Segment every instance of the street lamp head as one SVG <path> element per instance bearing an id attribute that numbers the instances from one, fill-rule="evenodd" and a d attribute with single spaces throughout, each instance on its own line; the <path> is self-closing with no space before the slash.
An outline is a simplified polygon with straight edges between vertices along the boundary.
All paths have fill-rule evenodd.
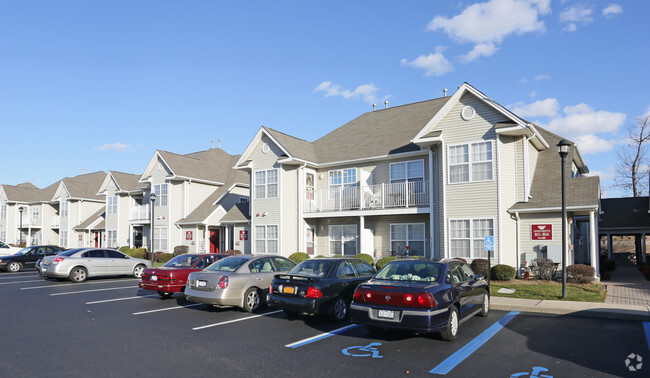
<path id="1" fill-rule="evenodd" d="M 21 214 L 23 213 L 24 209 L 23 205 L 22 207 L 21 205 L 18 209 Z"/>
<path id="2" fill-rule="evenodd" d="M 157 198 L 157 196 L 155 192 L 151 192 L 150 196 L 150 200 L 151 202 L 155 202 L 155 201 Z"/>
<path id="3" fill-rule="evenodd" d="M 557 144 L 559 154 L 562 158 L 566 158 L 568 154 L 569 148 L 571 144 L 568 140 L 564 139 L 563 139 Z"/>

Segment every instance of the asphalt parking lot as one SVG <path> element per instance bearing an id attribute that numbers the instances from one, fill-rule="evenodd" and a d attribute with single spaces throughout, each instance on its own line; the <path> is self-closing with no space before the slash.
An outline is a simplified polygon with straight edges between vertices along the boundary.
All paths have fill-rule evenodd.
<path id="1" fill-rule="evenodd" d="M 258 314 L 250 314 L 237 309 L 221 308 L 189 303 L 179 293 L 164 301 L 155 293 L 139 289 L 133 278 L 92 279 L 80 284 L 41 278 L 33 271 L 13 274 L 0 274 L 2 341 L 0 345 L 0 375 L 9 377 L 108 376 L 310 376 L 399 376 L 500 377 L 523 376 L 554 377 L 647 376 L 650 370 L 649 345 L 646 335 L 650 326 L 645 322 L 541 315 L 499 311 L 492 311 L 487 318 L 474 317 L 461 325 L 458 339 L 453 342 L 442 341 L 438 335 L 418 335 L 406 332 L 390 332 L 372 338 L 364 328 L 344 322 L 333 323 L 326 316 L 289 318 L 281 311 L 265 310 Z"/>

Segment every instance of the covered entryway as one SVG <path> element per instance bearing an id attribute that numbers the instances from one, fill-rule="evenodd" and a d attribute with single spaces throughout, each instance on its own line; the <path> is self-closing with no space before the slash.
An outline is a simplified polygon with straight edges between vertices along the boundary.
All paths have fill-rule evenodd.
<path id="1" fill-rule="evenodd" d="M 220 249 L 220 230 L 218 229 L 210 229 L 210 234 L 209 238 L 210 244 L 210 253 L 218 253 L 220 252 L 219 247 Z"/>
<path id="2" fill-rule="evenodd" d="M 618 264 L 623 259 L 632 262 L 636 265 L 644 264 L 647 260 L 646 235 L 650 234 L 650 197 L 634 197 L 630 198 L 623 198 L 601 199 L 601 210 L 599 226 L 599 235 L 601 239 L 601 247 L 606 253 L 608 259 L 616 259 Z"/>

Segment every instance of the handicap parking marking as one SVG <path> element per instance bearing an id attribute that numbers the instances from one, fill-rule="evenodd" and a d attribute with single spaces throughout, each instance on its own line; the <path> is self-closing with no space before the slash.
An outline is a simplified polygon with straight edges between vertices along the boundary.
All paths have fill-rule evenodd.
<path id="1" fill-rule="evenodd" d="M 267 316 L 278 313 L 284 311 L 282 310 L 277 310 L 271 312 L 249 316 L 242 318 L 236 319 L 208 325 L 192 328 L 192 330 L 198 330 L 219 326 L 236 322 L 248 320 L 260 317 Z"/>
<path id="2" fill-rule="evenodd" d="M 433 374 L 445 375 L 455 368 L 459 364 L 478 349 L 493 336 L 498 332 L 520 312 L 518 311 L 512 311 L 500 319 L 494 324 L 459 350 L 429 372 Z"/>
<path id="3" fill-rule="evenodd" d="M 177 306 L 166 308 L 153 310 L 137 312 L 136 312 L 131 315 L 140 315 L 158 312 L 173 310 L 186 308 L 199 306 L 203 306 L 205 304 L 200 303 L 196 303 L 196 304 L 185 305 L 181 306 Z"/>
<path id="4" fill-rule="evenodd" d="M 27 287 L 22 288 L 19 290 L 31 290 L 35 289 L 54 288 L 62 287 L 67 286 L 73 286 L 82 287 L 85 285 L 116 282 L 126 282 L 140 279 L 125 279 L 117 281 L 113 280 L 106 280 L 90 281 L 86 281 L 82 283 L 58 283 L 50 281 L 44 281 L 47 282 L 52 282 L 51 284 L 47 285 Z M 42 278 L 41 280 L 33 282 L 43 282 Z M 22 281 L 25 282 L 27 281 Z"/>
<path id="5" fill-rule="evenodd" d="M 285 347 L 292 348 L 297 348 L 317 341 L 333 336 L 337 334 L 342 333 L 360 326 L 359 324 L 353 324 L 327 332 L 308 338 L 289 344 L 285 345 Z"/>
<path id="6" fill-rule="evenodd" d="M 131 297 L 118 298 L 114 299 L 103 300 L 88 302 L 84 303 L 87 305 L 97 304 L 113 302 L 120 301 L 136 299 L 139 299 L 151 297 L 155 297 L 159 296 L 156 294 L 152 294 L 154 295 L 137 296 Z"/>
<path id="7" fill-rule="evenodd" d="M 75 291 L 60 293 L 55 293 L 49 295 L 51 296 L 57 296 L 74 294 L 85 293 L 94 292 L 107 291 L 114 290 L 140 288 L 137 286 L 130 286 L 126 287 L 106 288 L 99 289 L 95 289 L 85 290 Z"/>
<path id="8" fill-rule="evenodd" d="M 0 285 L 6 285 L 17 284 L 21 284 L 33 282 L 43 282 L 43 279 L 39 279 L 37 280 L 28 280 L 9 282 L 0 282 Z"/>
<path id="9" fill-rule="evenodd" d="M 342 353 L 349 356 L 356 357 L 368 357 L 381 359 L 384 356 L 379 355 L 379 351 L 377 347 L 382 345 L 382 343 L 377 342 L 373 342 L 365 346 L 355 346 L 349 347 L 342 349 Z"/>

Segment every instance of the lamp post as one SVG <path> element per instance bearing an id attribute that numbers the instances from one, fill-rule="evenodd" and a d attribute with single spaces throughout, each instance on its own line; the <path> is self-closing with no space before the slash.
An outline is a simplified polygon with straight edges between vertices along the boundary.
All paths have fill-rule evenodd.
<path id="1" fill-rule="evenodd" d="M 565 186 L 565 159 L 568 153 L 571 143 L 563 138 L 557 145 L 559 154 L 561 158 L 561 195 L 562 217 L 562 298 L 566 298 L 566 250 L 567 228 L 566 222 L 567 216 L 565 193 L 566 191 Z"/>
<path id="2" fill-rule="evenodd" d="M 23 248 L 22 243 L 22 230 L 23 226 L 22 221 L 23 217 L 24 207 L 20 206 L 18 209 L 19 210 L 20 218 L 19 237 L 19 247 L 22 248 Z"/>
<path id="3" fill-rule="evenodd" d="M 154 213 L 155 201 L 157 197 L 157 196 L 153 191 L 150 193 L 151 211 L 151 228 L 150 232 L 151 244 L 151 261 L 153 267 L 154 261 Z"/>

